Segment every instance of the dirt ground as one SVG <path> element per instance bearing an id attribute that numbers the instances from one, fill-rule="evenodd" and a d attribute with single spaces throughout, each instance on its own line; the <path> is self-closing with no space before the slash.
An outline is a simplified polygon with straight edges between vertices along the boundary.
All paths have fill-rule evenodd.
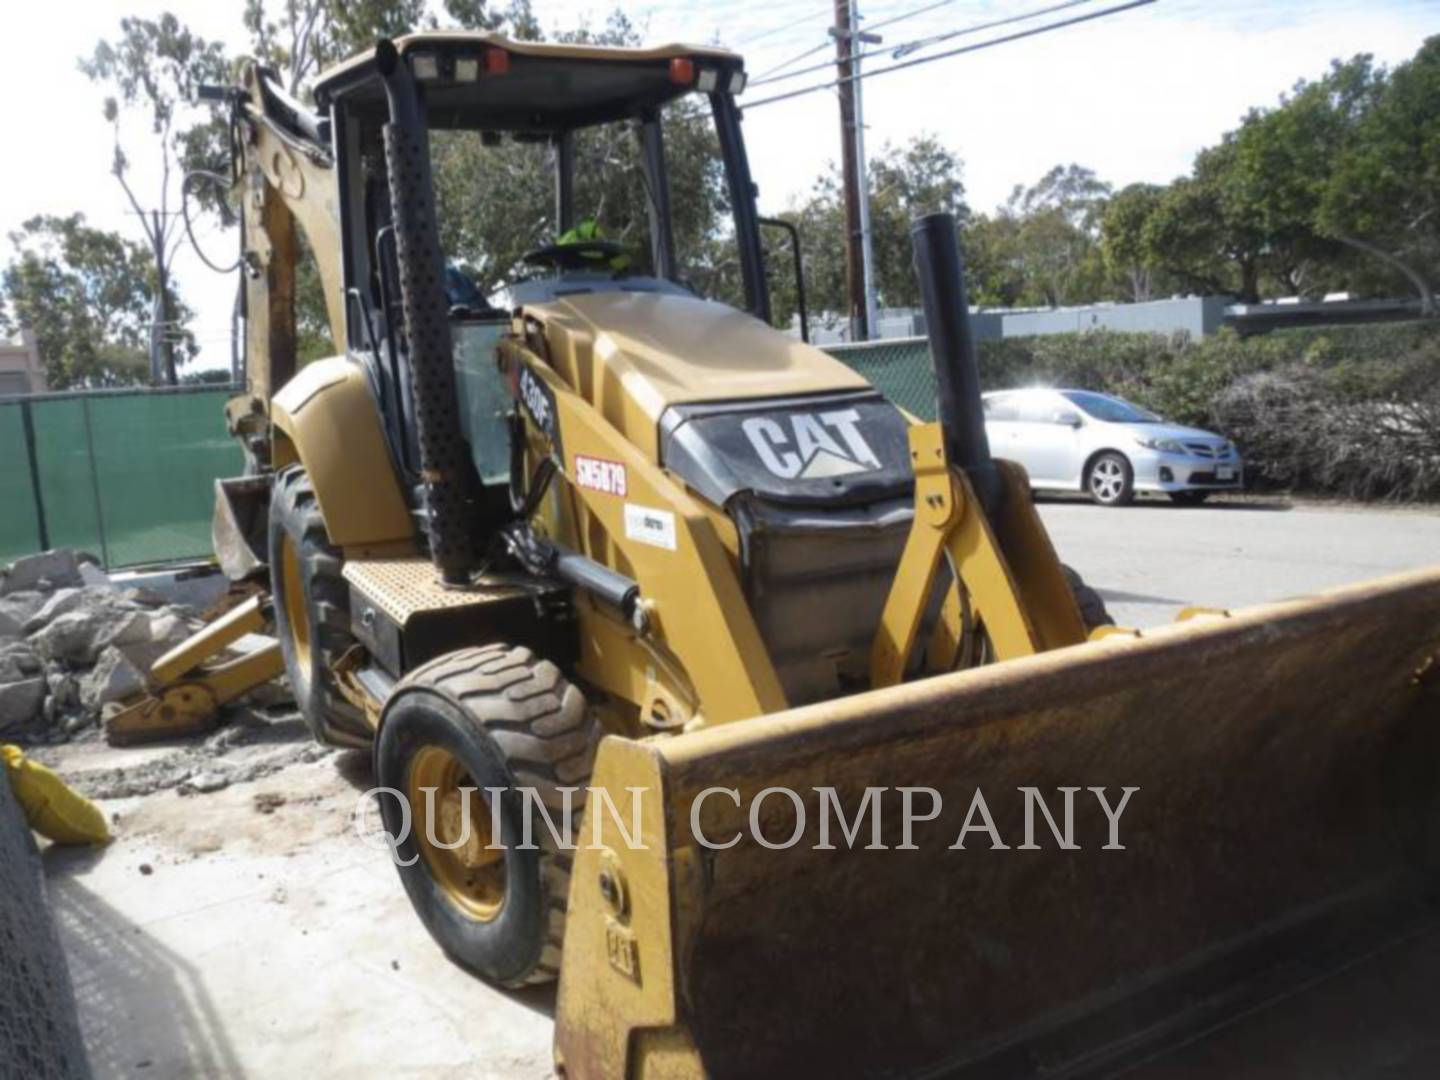
<path id="1" fill-rule="evenodd" d="M 177 787 L 99 802 L 114 822 L 115 841 L 103 851 L 51 848 L 44 853 L 52 903 L 67 953 L 91 1063 L 98 1077 L 315 1077 L 366 1075 L 517 1078 L 550 1076 L 553 989 L 511 994 L 490 988 L 444 958 L 416 919 L 386 853 L 363 844 L 354 826 L 354 804 L 371 783 L 366 755 L 314 748 L 298 716 L 272 720 L 263 736 L 226 752 L 216 764 L 239 771 L 284 761 L 278 771 L 207 793 L 184 795 Z M 78 785 L 112 782 L 116 763 L 137 777 L 188 751 L 183 743 L 118 751 L 92 741 L 53 748 L 45 755 Z"/>

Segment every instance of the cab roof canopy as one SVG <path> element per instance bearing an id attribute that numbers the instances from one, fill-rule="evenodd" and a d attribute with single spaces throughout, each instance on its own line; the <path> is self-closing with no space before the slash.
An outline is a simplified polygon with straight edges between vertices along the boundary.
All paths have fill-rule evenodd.
<path id="1" fill-rule="evenodd" d="M 493 32 L 421 32 L 396 39 L 394 44 L 421 87 L 431 127 L 538 133 L 552 133 L 639 116 L 693 90 L 729 90 L 734 75 L 743 80 L 743 60 L 738 55 L 715 48 L 675 44 L 652 48 L 626 49 L 583 44 L 557 44 L 514 41 Z M 322 109 L 338 103 L 349 112 L 379 121 L 389 114 L 373 48 L 324 72 L 315 83 L 315 97 Z"/>

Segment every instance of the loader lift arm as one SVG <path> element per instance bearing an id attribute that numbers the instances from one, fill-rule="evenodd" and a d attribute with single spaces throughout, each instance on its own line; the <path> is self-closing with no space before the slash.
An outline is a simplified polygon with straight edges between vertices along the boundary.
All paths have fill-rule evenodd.
<path id="1" fill-rule="evenodd" d="M 913 426 L 908 433 L 915 492 L 911 530 L 884 609 L 871 654 L 871 688 L 894 686 L 903 680 L 944 559 L 952 570 L 951 592 L 965 591 L 975 627 L 982 626 L 997 660 L 1013 659 L 1086 641 L 1086 629 L 1055 550 L 1033 506 L 1024 470 L 1014 463 L 991 460 L 980 401 L 978 371 L 968 317 L 968 303 L 954 219 L 945 213 L 920 217 L 912 227 L 912 239 L 935 365 L 939 422 Z M 962 606 L 953 595 L 941 608 L 939 633 L 953 645 L 974 629 L 961 623 Z"/>

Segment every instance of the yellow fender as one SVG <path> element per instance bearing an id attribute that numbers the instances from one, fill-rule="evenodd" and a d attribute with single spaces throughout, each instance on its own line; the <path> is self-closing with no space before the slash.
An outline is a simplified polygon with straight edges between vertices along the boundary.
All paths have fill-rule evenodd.
<path id="1" fill-rule="evenodd" d="M 99 845 L 109 842 L 110 834 L 104 814 L 93 802 L 75 792 L 56 774 L 45 766 L 26 758 L 17 745 L 3 745 L 0 749 L 10 784 L 31 828 L 59 845 Z"/>

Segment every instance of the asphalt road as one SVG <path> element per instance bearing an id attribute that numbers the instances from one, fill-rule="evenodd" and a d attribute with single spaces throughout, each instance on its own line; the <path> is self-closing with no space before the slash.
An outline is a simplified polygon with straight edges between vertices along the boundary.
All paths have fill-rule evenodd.
<path id="1" fill-rule="evenodd" d="M 1253 500 L 1218 502 L 1197 508 L 1180 508 L 1166 501 L 1144 499 L 1126 508 L 1103 508 L 1079 499 L 1041 499 L 1039 510 L 1061 557 L 1101 592 L 1118 623 L 1144 628 L 1167 623 L 1188 603 L 1234 608 L 1296 596 L 1440 562 L 1440 510 L 1380 509 Z"/>

